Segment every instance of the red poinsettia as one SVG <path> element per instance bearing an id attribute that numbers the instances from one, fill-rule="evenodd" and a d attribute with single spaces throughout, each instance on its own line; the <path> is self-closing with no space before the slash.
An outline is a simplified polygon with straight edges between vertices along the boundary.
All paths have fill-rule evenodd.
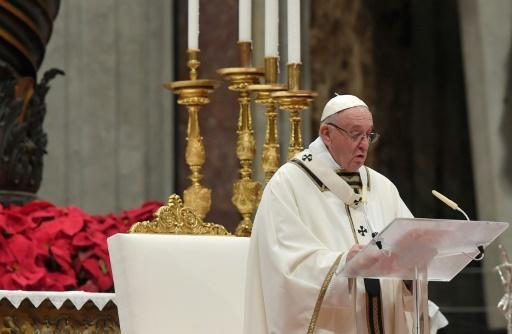
<path id="1" fill-rule="evenodd" d="M 140 208 L 125 211 L 119 215 L 92 216 L 73 206 L 60 208 L 43 201 L 35 201 L 22 206 L 0 207 L 0 289 L 41 290 L 61 291 L 78 289 L 88 291 L 111 291 L 113 287 L 112 275 L 106 239 L 111 235 L 127 231 L 134 222 L 150 219 L 155 211 L 163 204 L 159 202 L 147 202 Z"/>
<path id="2" fill-rule="evenodd" d="M 6 239 L 0 234 L 0 283 L 3 289 L 13 290 L 24 289 L 37 286 L 44 276 L 46 272 L 44 267 L 36 263 L 36 258 L 37 254 L 32 242 L 23 235 L 18 234 Z"/>

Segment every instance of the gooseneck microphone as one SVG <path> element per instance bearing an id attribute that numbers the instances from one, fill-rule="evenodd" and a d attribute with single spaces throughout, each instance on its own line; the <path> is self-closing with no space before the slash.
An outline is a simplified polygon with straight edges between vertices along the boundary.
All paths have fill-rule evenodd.
<path id="1" fill-rule="evenodd" d="M 470 220 L 468 216 L 458 205 L 458 204 L 448 198 L 435 190 L 432 190 L 432 194 L 441 201 L 454 210 L 456 210 L 462 213 L 465 217 L 467 221 L 471 221 Z M 476 246 L 478 247 L 479 253 L 475 259 L 476 260 L 482 260 L 484 256 L 484 249 L 483 245 Z"/>
<path id="2" fill-rule="evenodd" d="M 467 214 L 453 201 L 447 198 L 447 197 L 440 193 L 435 190 L 432 190 L 432 194 L 448 206 L 454 210 L 456 210 L 460 212 L 465 216 L 466 220 L 470 221 L 470 220 Z"/>

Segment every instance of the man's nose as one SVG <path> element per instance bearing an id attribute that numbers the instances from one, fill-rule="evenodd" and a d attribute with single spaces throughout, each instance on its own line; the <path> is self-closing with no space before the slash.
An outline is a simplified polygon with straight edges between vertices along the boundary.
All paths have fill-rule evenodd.
<path id="1" fill-rule="evenodd" d="M 359 140 L 358 147 L 359 147 L 363 149 L 368 150 L 370 144 L 368 136 L 364 135 L 366 136 L 361 136 L 363 137 Z"/>

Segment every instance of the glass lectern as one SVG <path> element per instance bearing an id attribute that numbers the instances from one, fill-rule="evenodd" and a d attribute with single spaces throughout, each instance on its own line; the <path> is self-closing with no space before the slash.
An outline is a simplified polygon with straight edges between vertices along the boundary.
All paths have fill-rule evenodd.
<path id="1" fill-rule="evenodd" d="M 391 223 L 342 268 L 339 275 L 347 277 L 355 277 L 412 280 L 412 293 L 414 302 L 413 319 L 413 333 L 418 334 L 429 333 L 428 315 L 427 310 L 428 295 L 426 287 L 426 281 L 451 281 L 471 260 L 482 258 L 484 249 L 498 237 L 508 227 L 509 223 L 499 222 L 455 220 L 421 219 L 410 219 L 398 218 Z"/>

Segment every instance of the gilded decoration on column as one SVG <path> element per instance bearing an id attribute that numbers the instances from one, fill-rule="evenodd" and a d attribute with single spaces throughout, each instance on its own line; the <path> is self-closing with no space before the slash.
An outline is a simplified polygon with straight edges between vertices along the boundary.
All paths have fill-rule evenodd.
<path id="1" fill-rule="evenodd" d="M 302 137 L 300 112 L 307 108 L 312 100 L 317 94 L 316 92 L 307 90 L 300 90 L 300 64 L 296 63 L 288 64 L 288 91 L 277 92 L 270 95 L 276 100 L 281 108 L 289 113 L 290 127 L 290 141 L 288 151 L 288 160 L 304 149 Z"/>
<path id="2" fill-rule="evenodd" d="M 242 220 L 237 227 L 235 233 L 238 236 L 249 236 L 252 229 L 252 215 L 255 211 L 259 203 L 262 187 L 260 183 L 252 179 L 252 164 L 255 156 L 256 148 L 252 125 L 252 119 L 250 107 L 250 100 L 248 86 L 259 83 L 259 78 L 263 76 L 263 71 L 256 68 L 250 67 L 251 59 L 251 42 L 239 42 L 240 56 L 240 60 L 242 67 L 218 69 L 218 73 L 229 81 L 229 89 L 235 91 L 239 92 L 239 115 L 237 131 L 238 135 L 236 153 L 240 163 L 240 179 L 235 182 L 233 189 L 233 194 L 232 201 L 242 216 Z"/>
<path id="3" fill-rule="evenodd" d="M 199 55 L 199 50 L 193 49 L 188 49 L 188 55 L 189 59 L 187 65 L 190 70 L 190 80 L 170 82 L 163 86 L 179 95 L 178 100 L 178 104 L 185 105 L 188 111 L 187 142 L 185 160 L 191 171 L 190 179 L 192 183 L 184 192 L 183 198 L 186 206 L 195 211 L 201 219 L 205 218 L 211 207 L 211 190 L 201 184 L 202 176 L 201 171 L 204 164 L 206 155 L 202 137 L 200 133 L 198 114 L 201 107 L 209 103 L 208 94 L 218 86 L 218 82 L 212 80 L 198 79 Z"/>
<path id="4" fill-rule="evenodd" d="M 503 314 L 506 320 L 507 324 L 507 333 L 512 334 L 512 263 L 511 263 L 507 252 L 503 245 L 499 244 L 500 254 L 501 260 L 501 264 L 497 265 L 494 269 L 498 274 L 504 290 L 504 294 L 498 303 L 497 307 Z"/>
<path id="5" fill-rule="evenodd" d="M 271 97 L 271 93 L 281 91 L 285 91 L 288 86 L 276 83 L 277 79 L 277 69 L 278 57 L 265 57 L 265 84 L 250 85 L 248 89 L 256 94 L 255 101 L 265 107 L 266 124 L 265 141 L 262 154 L 262 167 L 265 174 L 265 181 L 267 183 L 280 166 L 280 153 L 278 131 L 278 121 L 277 104 L 275 100 Z"/>
<path id="6" fill-rule="evenodd" d="M 155 218 L 149 221 L 138 222 L 131 227 L 130 233 L 146 233 L 169 234 L 181 234 L 204 235 L 231 235 L 222 225 L 210 223 L 205 223 L 196 213 L 193 209 L 183 205 L 182 201 L 178 195 L 174 194 L 169 197 L 167 206 L 160 207 L 155 213 Z"/>

